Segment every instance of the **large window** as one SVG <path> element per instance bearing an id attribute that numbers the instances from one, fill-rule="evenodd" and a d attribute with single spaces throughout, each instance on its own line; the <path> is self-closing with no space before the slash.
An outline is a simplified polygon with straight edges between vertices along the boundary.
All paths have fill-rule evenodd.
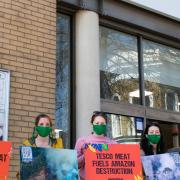
<path id="1" fill-rule="evenodd" d="M 164 45 L 157 43 L 141 38 L 140 45 L 139 47 L 137 41 L 138 37 L 127 34 L 101 26 L 100 29 L 100 72 L 101 98 L 106 99 L 110 99 L 116 101 L 121 101 L 128 102 L 132 104 L 138 104 L 153 108 L 160 109 L 175 111 L 179 112 L 180 104 L 180 50 Z M 139 74 L 139 70 L 141 70 L 141 76 Z M 142 46 L 142 51 L 137 48 L 141 48 Z M 144 91 L 145 92 L 140 92 L 140 89 Z M 140 81 L 139 77 L 142 77 Z M 142 75 L 143 71 L 145 73 Z M 144 101 L 140 100 L 144 99 Z"/>
<path id="2" fill-rule="evenodd" d="M 70 30 L 70 22 L 71 20 L 69 16 L 61 14 L 57 14 L 57 44 L 56 75 L 56 111 L 55 113 L 56 127 L 64 131 L 62 132 L 65 147 L 69 147 L 70 145 L 70 111 L 70 93 L 71 95 L 70 88 L 70 58 L 71 60 L 70 53 L 70 41 L 71 37 Z"/>
<path id="3" fill-rule="evenodd" d="M 156 121 L 160 123 L 162 127 L 165 140 L 165 148 L 167 150 L 173 147 L 179 146 L 180 141 L 179 134 L 180 125 L 178 123 L 179 119 L 180 103 L 180 50 L 173 47 L 148 40 L 142 37 L 144 35 L 134 36 L 101 26 L 100 29 L 100 81 L 101 107 L 102 111 L 109 112 L 108 117 L 109 117 L 108 130 L 107 135 L 120 143 L 139 143 L 144 125 L 150 121 Z"/>
<path id="4" fill-rule="evenodd" d="M 107 134 L 110 138 L 114 139 L 119 143 L 139 143 L 142 133 L 144 126 L 144 119 L 141 117 L 136 117 L 120 115 L 112 114 L 106 114 L 108 118 L 108 129 Z"/>
<path id="5" fill-rule="evenodd" d="M 166 110 L 179 111 L 180 105 L 180 54 L 180 50 L 156 43 L 147 40 L 143 40 L 143 49 L 144 69 L 144 73 L 145 87 L 146 91 L 148 91 L 151 96 L 148 96 L 151 98 L 146 99 L 146 105 L 152 107 L 157 108 L 161 108 Z"/>
<path id="6" fill-rule="evenodd" d="M 101 98 L 114 100 L 117 101 L 122 101 L 129 102 L 133 104 L 139 104 L 139 99 L 140 95 L 139 90 L 139 82 L 138 63 L 137 42 L 137 38 L 134 36 L 117 31 L 103 27 L 100 27 L 100 74 L 101 94 Z"/>

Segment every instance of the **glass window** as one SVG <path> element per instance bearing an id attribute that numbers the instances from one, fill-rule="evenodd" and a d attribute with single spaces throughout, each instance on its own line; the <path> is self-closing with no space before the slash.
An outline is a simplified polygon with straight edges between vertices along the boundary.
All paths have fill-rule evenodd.
<path id="1" fill-rule="evenodd" d="M 111 114 L 107 114 L 108 120 L 108 127 L 107 136 L 108 136 L 113 139 L 114 139 L 119 143 L 139 143 L 144 126 L 144 122 L 143 118 L 139 117 L 135 117 L 120 115 Z"/>
<path id="2" fill-rule="evenodd" d="M 114 30 L 103 27 L 100 27 L 100 80 L 101 98 L 114 100 L 117 101 L 124 101 L 129 102 L 133 104 L 140 104 L 139 83 L 138 62 L 137 41 L 137 37 L 133 36 Z"/>
<path id="3" fill-rule="evenodd" d="M 144 70 L 145 90 L 146 102 L 146 106 L 157 108 L 161 108 L 166 110 L 179 111 L 180 102 L 180 50 L 156 43 L 147 40 L 143 40 L 143 48 Z"/>
<path id="4" fill-rule="evenodd" d="M 56 64 L 56 109 L 55 113 L 56 123 L 57 128 L 62 129 L 64 133 L 63 134 L 64 146 L 69 148 L 70 144 L 70 37 L 71 39 L 70 30 L 70 17 L 66 15 L 60 14 L 58 14 L 57 17 L 57 48 L 56 53 L 57 51 Z"/>

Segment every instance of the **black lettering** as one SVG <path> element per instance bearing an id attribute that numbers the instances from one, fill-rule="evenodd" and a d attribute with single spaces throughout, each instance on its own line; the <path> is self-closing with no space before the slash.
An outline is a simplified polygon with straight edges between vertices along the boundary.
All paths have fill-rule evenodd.
<path id="1" fill-rule="evenodd" d="M 133 174 L 133 172 L 132 168 L 96 168 L 96 174 Z"/>
<path id="2" fill-rule="evenodd" d="M 0 161 L 1 161 L 5 162 L 8 155 L 9 154 L 0 154 Z"/>
<path id="3" fill-rule="evenodd" d="M 113 159 L 113 154 L 105 153 L 97 153 L 96 155 L 97 159 Z"/>
<path id="4" fill-rule="evenodd" d="M 114 167 L 118 167 L 116 166 L 121 167 L 135 167 L 135 161 L 112 161 L 111 166 Z"/>
<path id="5" fill-rule="evenodd" d="M 109 162 L 107 161 L 92 161 L 92 165 L 94 166 L 101 167 L 109 166 Z"/>
<path id="6" fill-rule="evenodd" d="M 115 159 L 122 159 L 126 160 L 130 159 L 130 154 L 129 153 L 125 154 L 120 153 L 116 153 L 115 155 Z"/>

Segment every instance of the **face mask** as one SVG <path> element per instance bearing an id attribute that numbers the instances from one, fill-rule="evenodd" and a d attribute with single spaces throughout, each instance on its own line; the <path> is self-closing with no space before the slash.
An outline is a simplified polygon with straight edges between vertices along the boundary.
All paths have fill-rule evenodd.
<path id="1" fill-rule="evenodd" d="M 146 135 L 146 136 L 150 143 L 154 144 L 158 144 L 158 143 L 160 139 L 160 135 L 153 134 L 150 134 Z"/>
<path id="2" fill-rule="evenodd" d="M 97 135 L 101 135 L 106 133 L 106 125 L 94 125 L 93 123 L 93 130 Z"/>
<path id="3" fill-rule="evenodd" d="M 46 137 L 47 136 L 52 132 L 52 128 L 51 127 L 43 126 L 36 126 L 36 130 L 38 134 L 42 137 Z"/>

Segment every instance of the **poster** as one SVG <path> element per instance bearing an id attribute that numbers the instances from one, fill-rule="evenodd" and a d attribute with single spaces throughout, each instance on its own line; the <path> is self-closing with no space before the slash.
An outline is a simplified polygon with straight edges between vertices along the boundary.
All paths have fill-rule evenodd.
<path id="1" fill-rule="evenodd" d="M 6 180 L 8 179 L 9 165 L 10 158 L 11 148 L 12 145 L 11 142 L 5 141 L 0 141 L 0 180 Z"/>
<path id="2" fill-rule="evenodd" d="M 23 180 L 74 180 L 78 180 L 78 172 L 77 155 L 75 150 L 62 149 L 44 148 L 39 148 L 23 146 L 21 147 L 20 148 L 20 179 Z"/>
<path id="3" fill-rule="evenodd" d="M 10 73 L 9 71 L 0 69 L 0 140 L 7 140 L 8 132 L 8 120 L 9 104 L 9 99 L 10 83 Z"/>
<path id="4" fill-rule="evenodd" d="M 142 180 L 142 168 L 140 156 L 140 149 L 138 144 L 113 144 L 109 145 L 105 144 L 89 144 L 87 145 L 86 146 L 85 158 L 86 180 L 98 179 L 99 180 Z"/>
<path id="5" fill-rule="evenodd" d="M 146 175 L 146 179 L 149 180 L 180 180 L 180 156 L 178 152 L 174 152 L 172 153 L 168 153 L 156 155 L 146 156 L 142 157 L 142 161 L 144 170 Z"/>

